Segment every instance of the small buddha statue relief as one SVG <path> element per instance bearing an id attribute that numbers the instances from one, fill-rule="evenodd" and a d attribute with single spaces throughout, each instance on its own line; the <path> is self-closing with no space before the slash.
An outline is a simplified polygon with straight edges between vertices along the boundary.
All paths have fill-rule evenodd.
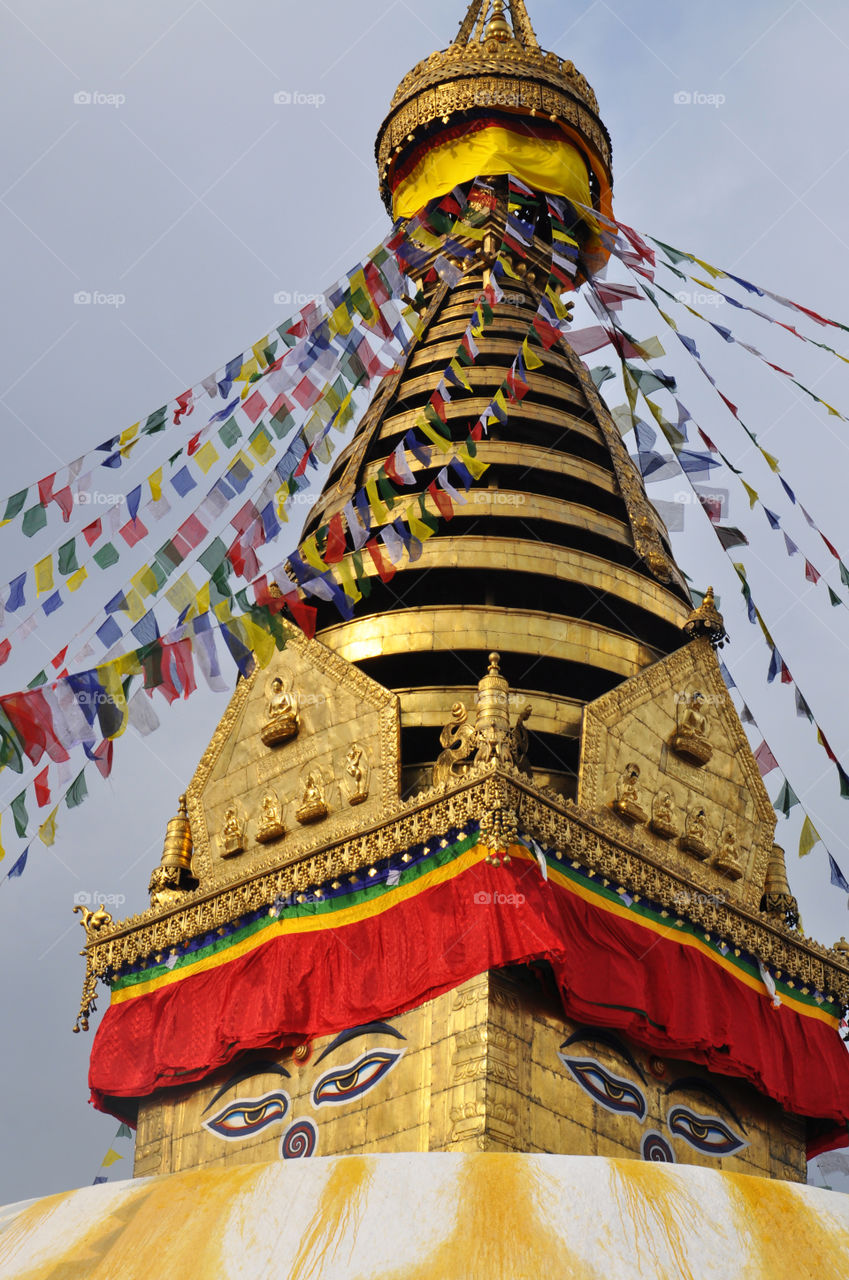
<path id="1" fill-rule="evenodd" d="M 304 824 L 317 821 L 327 816 L 328 810 L 321 782 L 320 775 L 316 772 L 309 772 L 306 778 L 301 802 L 296 812 L 297 822 Z"/>
<path id="2" fill-rule="evenodd" d="M 369 793 L 370 764 L 365 749 L 358 743 L 353 743 L 346 754 L 345 761 L 345 770 L 351 781 L 348 796 L 349 804 L 356 805 L 363 803 L 368 797 Z"/>
<path id="3" fill-rule="evenodd" d="M 276 795 L 269 791 L 264 795 L 257 821 L 256 840 L 261 843 L 267 843 L 281 838 L 285 833 L 285 829 L 282 819 L 281 809 Z"/>
<path id="4" fill-rule="evenodd" d="M 678 729 L 670 743 L 672 750 L 681 757 L 698 766 L 707 763 L 712 755 L 712 747 L 708 739 L 708 723 L 705 696 L 701 691 L 695 691 L 691 695 L 683 697 L 678 703 Z"/>
<path id="5" fill-rule="evenodd" d="M 230 857 L 240 853 L 244 850 L 245 821 L 239 814 L 235 803 L 231 803 L 226 809 L 223 823 L 219 838 L 223 857 Z"/>
<path id="6" fill-rule="evenodd" d="M 663 838 L 669 838 L 677 834 L 677 827 L 674 807 L 669 790 L 661 790 L 656 794 L 652 806 L 651 819 L 649 825 L 651 830 Z"/>
<path id="7" fill-rule="evenodd" d="M 274 746 L 296 737 L 299 731 L 298 700 L 297 694 L 286 689 L 282 677 L 276 676 L 270 683 L 267 710 L 267 717 L 260 734 L 262 742 L 267 746 Z"/>
<path id="8" fill-rule="evenodd" d="M 704 808 L 698 805 L 688 813 L 685 825 L 685 832 L 681 839 L 681 847 L 701 860 L 706 859 L 712 852 L 710 844 L 710 829 Z"/>
<path id="9" fill-rule="evenodd" d="M 723 832 L 717 854 L 713 862 L 713 866 L 720 874 L 733 881 L 740 879 L 744 873 L 739 860 L 736 836 L 735 832 L 730 828 L 726 828 Z"/>
<path id="10" fill-rule="evenodd" d="M 633 823 L 644 823 L 647 819 L 647 815 L 640 802 L 640 793 L 638 782 L 640 775 L 639 766 L 631 761 L 625 768 L 617 781 L 617 795 L 613 805 L 614 810 L 627 821 Z"/>

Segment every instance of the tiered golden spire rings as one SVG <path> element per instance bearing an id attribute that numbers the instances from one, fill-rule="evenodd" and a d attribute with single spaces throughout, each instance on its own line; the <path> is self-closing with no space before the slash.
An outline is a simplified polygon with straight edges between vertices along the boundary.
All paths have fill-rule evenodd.
<path id="1" fill-rule="evenodd" d="M 526 49 L 537 52 L 540 47 L 523 0 L 507 0 L 506 7 L 512 23 L 512 31 L 505 18 L 505 0 L 471 0 L 454 45 L 465 45 L 475 41 L 482 43 L 490 39 L 505 40 L 517 39 Z M 490 23 L 485 27 L 486 20 L 491 11 Z"/>

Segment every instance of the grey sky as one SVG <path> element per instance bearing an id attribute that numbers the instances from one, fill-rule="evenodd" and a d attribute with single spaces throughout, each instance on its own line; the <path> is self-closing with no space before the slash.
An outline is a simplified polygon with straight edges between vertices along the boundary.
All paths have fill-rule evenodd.
<path id="1" fill-rule="evenodd" d="M 151 0 L 145 5 L 18 0 L 0 5 L 0 40 L 12 55 L 0 84 L 6 127 L 0 137 L 3 326 L 0 366 L 4 493 L 10 493 L 131 424 L 247 347 L 289 314 L 273 297 L 318 292 L 361 258 L 387 230 L 372 158 L 373 138 L 396 84 L 413 62 L 451 40 L 462 15 L 462 0 L 303 6 L 287 0 Z M 573 59 L 595 88 L 614 143 L 617 215 L 625 222 L 847 322 L 849 151 L 844 128 L 849 22 L 841 0 L 784 3 L 528 0 L 541 44 Z M 91 1182 L 117 1126 L 88 1108 L 85 1078 L 91 1035 L 71 1036 L 83 971 L 73 897 L 78 891 L 125 895 L 127 913 L 144 907 L 149 870 L 159 859 L 164 827 L 226 701 L 200 692 L 188 704 L 160 711 L 164 728 L 143 742 L 128 734 L 116 744 L 113 778 L 90 781 L 91 799 L 72 815 L 63 810 L 55 850 L 34 846 L 23 878 L 0 886 L 0 970 L 4 977 L 0 1203 Z M 849 876 L 845 801 L 807 723 L 794 717 L 792 690 L 764 683 L 769 654 L 746 620 L 734 578 L 705 523 L 690 512 L 675 552 L 698 586 L 715 581 L 733 639 L 727 660 L 798 793 Z M 718 340 L 704 345 L 706 361 L 826 533 L 849 561 L 846 426 Z M 733 516 L 753 537 L 741 558 L 780 648 L 838 755 L 849 759 L 845 610 L 830 609 L 773 535 L 721 477 L 734 496 Z M 830 886 L 823 847 L 798 863 L 798 808 L 785 828 L 790 873 L 808 931 L 828 943 L 847 931 L 846 897 Z M 748 338 L 849 414 L 846 367 L 762 325 L 745 329 Z M 691 372 L 682 381 L 687 402 L 772 507 L 784 513 L 776 483 Z M 791 509 L 785 526 L 820 567 L 831 568 L 828 553 Z M 54 651 L 67 619 L 57 618 L 55 630 L 30 641 L 27 676 Z M 26 563 L 28 547 L 0 532 L 2 582 Z M 274 105 L 279 89 L 324 96 L 321 106 Z M 74 304 L 78 291 L 124 295 L 122 306 Z M 680 92 L 725 96 L 722 106 L 675 104 Z M 632 322 L 638 337 L 659 331 L 647 307 Z M 830 330 L 812 334 L 849 355 L 849 336 Z M 124 103 L 74 103 L 79 94 L 124 95 Z M 2 776 L 0 797 L 5 805 L 18 788 Z M 4 692 L 25 669 L 3 671 Z M 687 368 L 677 353 L 660 365 Z"/>

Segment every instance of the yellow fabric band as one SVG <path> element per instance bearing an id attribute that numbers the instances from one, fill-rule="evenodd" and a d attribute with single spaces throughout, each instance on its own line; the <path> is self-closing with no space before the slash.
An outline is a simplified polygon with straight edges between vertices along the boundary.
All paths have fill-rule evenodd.
<path id="1" fill-rule="evenodd" d="M 501 127 L 491 127 L 434 147 L 399 185 L 393 196 L 394 217 L 409 217 L 425 206 L 427 202 L 480 175 L 512 174 L 533 188 L 591 206 L 589 181 L 586 163 L 578 150 L 566 141 L 534 139 Z"/>

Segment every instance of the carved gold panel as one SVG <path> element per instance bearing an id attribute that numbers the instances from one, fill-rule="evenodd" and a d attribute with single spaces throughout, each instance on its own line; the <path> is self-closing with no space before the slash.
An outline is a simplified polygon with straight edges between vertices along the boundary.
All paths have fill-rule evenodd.
<path id="1" fill-rule="evenodd" d="M 399 699 L 317 641 L 293 632 L 285 650 L 276 654 L 268 667 L 241 681 L 186 792 L 194 846 L 193 871 L 204 891 L 265 869 L 282 866 L 317 847 L 348 836 L 377 821 L 399 799 Z"/>
<path id="2" fill-rule="evenodd" d="M 649 667 L 585 707 L 577 804 L 598 814 L 603 826 L 672 870 L 739 904 L 757 911 L 762 896 L 775 827 L 776 817 L 737 713 L 723 681 L 716 656 L 708 641 L 700 638 Z"/>

